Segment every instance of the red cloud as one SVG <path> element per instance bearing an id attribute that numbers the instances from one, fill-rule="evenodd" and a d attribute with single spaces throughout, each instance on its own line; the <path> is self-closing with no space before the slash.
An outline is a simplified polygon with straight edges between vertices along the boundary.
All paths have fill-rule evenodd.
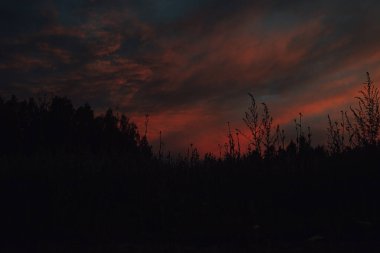
<path id="1" fill-rule="evenodd" d="M 43 58 L 33 56 L 17 54 L 13 56 L 4 63 L 0 63 L 0 70 L 8 70 L 6 71 L 16 70 L 22 72 L 28 71 L 39 68 L 44 68 L 42 69 L 50 68 L 52 67 L 52 63 L 48 60 Z"/>
<path id="2" fill-rule="evenodd" d="M 75 26 L 65 26 L 55 23 L 26 39 L 20 36 L 20 49 L 31 43 L 30 49 L 11 56 L 0 62 L 0 71 L 19 71 L 53 68 L 61 63 L 67 67 L 35 78 L 34 83 L 45 83 L 41 86 L 25 87 L 36 92 L 40 89 L 50 90 L 80 97 L 95 97 L 110 106 L 118 106 L 137 121 L 143 129 L 144 113 L 151 113 L 149 138 L 157 143 L 159 130 L 163 132 L 164 141 L 168 150 L 183 150 L 192 142 L 204 152 L 209 150 L 218 153 L 218 144 L 223 145 L 226 140 L 226 122 L 230 120 L 233 128 L 244 128 L 242 118 L 250 100 L 245 93 L 252 92 L 259 102 L 267 102 L 277 124 L 293 124 L 293 119 L 301 112 L 310 119 L 319 117 L 333 111 L 344 109 L 353 99 L 366 71 L 377 73 L 380 69 L 380 48 L 375 40 L 361 42 L 349 33 L 338 34 L 335 26 L 327 26 L 326 16 L 320 14 L 307 17 L 291 17 L 300 22 L 292 22 L 288 20 L 272 20 L 271 14 L 261 9 L 252 11 L 248 9 L 208 24 L 205 12 L 193 13 L 194 17 L 184 17 L 180 23 L 149 24 L 144 22 L 129 10 L 87 11 L 83 18 L 84 22 Z M 130 38 L 138 43 L 137 48 L 124 48 Z M 53 42 L 59 39 L 68 43 Z M 380 76 L 374 75 L 375 82 Z"/>

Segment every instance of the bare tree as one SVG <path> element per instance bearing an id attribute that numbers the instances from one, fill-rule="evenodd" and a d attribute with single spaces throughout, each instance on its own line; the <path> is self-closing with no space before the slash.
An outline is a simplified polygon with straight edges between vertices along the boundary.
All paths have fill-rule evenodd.
<path id="1" fill-rule="evenodd" d="M 273 139 L 271 135 L 271 131 L 273 119 L 270 115 L 269 110 L 266 104 L 264 103 L 262 103 L 263 108 L 262 119 L 262 134 L 264 138 L 263 142 L 265 149 L 265 150 L 269 150 L 273 143 Z"/>
<path id="2" fill-rule="evenodd" d="M 251 132 L 252 138 L 250 145 L 252 145 L 254 150 L 255 151 L 259 154 L 261 155 L 262 132 L 261 127 L 261 122 L 259 118 L 259 110 L 256 103 L 255 99 L 253 95 L 249 93 L 248 95 L 249 95 L 251 99 L 251 103 L 249 107 L 247 112 L 245 112 L 245 118 L 243 118 L 243 120 Z"/>
<path id="3" fill-rule="evenodd" d="M 262 151 L 264 147 L 265 156 L 270 154 L 270 153 L 275 151 L 275 145 L 277 141 L 278 134 L 272 134 L 272 127 L 273 119 L 270 114 L 268 107 L 265 103 L 262 103 L 262 112 L 258 107 L 256 103 L 255 99 L 252 94 L 248 93 L 251 99 L 251 103 L 247 111 L 243 120 L 249 129 L 251 133 L 251 138 L 249 138 L 250 142 L 250 146 L 253 146 L 253 150 L 262 156 Z"/>
<path id="4" fill-rule="evenodd" d="M 367 71 L 367 80 L 363 89 L 359 91 L 360 95 L 361 96 L 355 97 L 358 102 L 357 107 L 353 108 L 350 108 L 353 115 L 353 122 L 349 124 L 350 128 L 349 130 L 353 133 L 358 145 L 362 146 L 371 145 L 375 145 L 377 141 L 379 133 L 380 125 L 380 119 L 379 100 L 380 102 L 379 92 L 378 88 L 374 86 L 373 82 L 370 77 L 370 75 Z"/>
<path id="5" fill-rule="evenodd" d="M 327 132 L 328 138 L 327 142 L 328 148 L 329 149 L 331 153 L 336 154 L 341 153 L 344 149 L 344 129 L 343 127 L 343 132 L 341 127 L 343 123 L 340 124 L 338 121 L 332 121 L 330 115 L 328 115 L 328 125 Z"/>
<path id="6" fill-rule="evenodd" d="M 284 129 L 280 129 L 280 125 L 277 125 L 276 130 L 276 137 L 275 139 L 277 143 L 277 146 L 278 150 L 285 150 L 285 133 Z"/>
<path id="7" fill-rule="evenodd" d="M 228 140 L 228 149 L 226 155 L 227 155 L 231 158 L 235 158 L 236 154 L 235 145 L 235 141 L 231 131 L 230 124 L 230 122 L 227 122 L 228 130 L 228 136 L 227 134 Z"/>

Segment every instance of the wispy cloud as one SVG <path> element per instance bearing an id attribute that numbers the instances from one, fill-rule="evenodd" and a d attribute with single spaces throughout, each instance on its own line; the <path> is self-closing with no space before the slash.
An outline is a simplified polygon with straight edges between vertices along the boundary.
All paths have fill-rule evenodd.
<path id="1" fill-rule="evenodd" d="M 221 1 L 209 0 L 200 2 L 187 0 L 179 1 L 152 0 L 132 1 L 112 0 L 108 1 L 90 0 L 73 1 L 53 0 L 37 0 L 16 2 L 4 1 L 1 5 L 0 71 L 1 81 L 0 92 L 4 95 L 14 93 L 23 96 L 46 92 L 70 96 L 77 102 L 88 101 L 99 111 L 109 106 L 117 107 L 134 118 L 142 126 L 146 112 L 151 115 L 151 140 L 157 139 L 159 131 L 163 131 L 167 149 L 185 149 L 191 143 L 195 143 L 204 151 L 218 151 L 218 145 L 225 142 L 226 122 L 230 120 L 234 127 L 244 128 L 241 119 L 248 104 L 247 92 L 252 92 L 260 102 L 267 102 L 277 122 L 290 127 L 294 118 L 301 110 L 309 122 L 323 119 L 327 113 L 341 110 L 349 104 L 363 80 L 366 71 L 372 72 L 375 81 L 380 79 L 380 18 L 377 14 L 380 4 L 374 1 L 342 1 L 338 0 L 313 2 L 298 0 L 286 4 L 282 1 Z M 323 124 L 321 123 L 316 131 L 322 133 Z"/>

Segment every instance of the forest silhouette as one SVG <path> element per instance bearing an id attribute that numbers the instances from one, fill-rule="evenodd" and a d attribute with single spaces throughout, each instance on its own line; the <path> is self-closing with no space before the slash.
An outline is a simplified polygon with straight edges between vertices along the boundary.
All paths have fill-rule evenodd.
<path id="1" fill-rule="evenodd" d="M 367 72 L 367 81 L 349 111 L 342 111 L 340 119 L 326 118 L 328 140 L 325 146 L 313 146 L 310 128 L 304 126 L 301 113 L 295 112 L 296 140 L 286 141 L 284 129 L 274 125 L 267 104 L 257 104 L 253 94 L 249 95 L 251 103 L 243 118 L 250 133 L 248 152 L 242 153 L 239 140 L 242 131 L 228 128 L 226 145 L 222 146 L 219 156 L 208 153 L 202 158 L 192 144 L 187 153 L 177 156 L 154 152 L 147 138 L 147 128 L 142 134 L 128 117 L 110 109 L 97 117 L 89 104 L 75 108 L 69 99 L 64 97 L 17 99 L 15 95 L 8 99 L 0 99 L 0 164 L 1 226 L 4 233 L 1 248 L 11 251 L 49 248 L 53 252 L 82 252 L 86 249 L 91 252 L 185 252 L 232 252 L 365 252 L 379 246 L 380 222 L 380 187 L 379 96 L 378 91 Z"/>

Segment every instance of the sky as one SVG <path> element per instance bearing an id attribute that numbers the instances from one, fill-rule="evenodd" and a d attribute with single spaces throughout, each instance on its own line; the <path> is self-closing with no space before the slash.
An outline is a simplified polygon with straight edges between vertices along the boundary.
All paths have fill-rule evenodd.
<path id="1" fill-rule="evenodd" d="M 160 130 L 165 151 L 184 152 L 192 142 L 202 153 L 209 152 L 218 153 L 218 144 L 223 145 L 226 141 L 228 121 L 233 129 L 238 128 L 247 133 L 242 119 L 250 103 L 248 92 L 253 94 L 258 103 L 265 102 L 268 106 L 276 124 L 280 124 L 285 130 L 288 141 L 295 133 L 294 120 L 300 112 L 304 115 L 303 123 L 311 127 L 314 144 L 323 144 L 326 139 L 327 115 L 337 115 L 339 111 L 348 109 L 366 79 L 366 71 L 370 72 L 376 86 L 380 76 L 380 1 L 328 0 L 315 1 L 299 0 L 288 1 L 198 0 L 5 0 L 0 2 L 0 96 L 7 97 L 14 94 L 22 98 L 45 95 L 67 96 L 77 105 L 87 102 L 99 113 L 110 107 L 124 113 L 137 123 L 143 133 L 145 115 L 149 114 L 148 138 L 156 147 Z"/>

